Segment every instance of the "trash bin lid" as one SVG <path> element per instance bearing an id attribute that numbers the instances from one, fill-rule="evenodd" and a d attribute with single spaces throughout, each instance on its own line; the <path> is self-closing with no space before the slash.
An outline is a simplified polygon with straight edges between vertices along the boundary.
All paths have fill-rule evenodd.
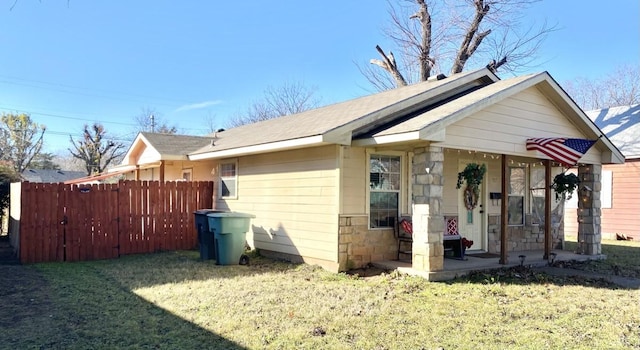
<path id="1" fill-rule="evenodd" d="M 255 218 L 256 216 L 252 214 L 239 212 L 214 212 L 207 214 L 208 217 L 229 218 Z"/>
<path id="2" fill-rule="evenodd" d="M 197 214 L 206 215 L 210 213 L 220 212 L 224 212 L 222 210 L 210 209 L 201 209 L 194 211 L 194 214 Z"/>

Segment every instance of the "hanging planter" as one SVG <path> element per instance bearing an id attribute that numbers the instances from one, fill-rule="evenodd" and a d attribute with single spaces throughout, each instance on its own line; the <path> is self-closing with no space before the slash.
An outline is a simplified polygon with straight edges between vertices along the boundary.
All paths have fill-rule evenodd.
<path id="1" fill-rule="evenodd" d="M 552 185 L 550 186 L 555 192 L 556 196 L 556 200 L 560 200 L 562 198 L 571 199 L 572 195 L 574 191 L 579 185 L 581 181 L 578 176 L 572 173 L 562 173 L 555 176 Z"/>
<path id="2" fill-rule="evenodd" d="M 482 182 L 484 175 L 486 172 L 486 166 L 483 164 L 469 163 L 461 173 L 459 171 L 456 188 L 460 189 L 465 182 L 467 184 L 463 194 L 464 198 L 465 206 L 468 210 L 472 210 L 477 206 L 479 194 L 479 187 Z"/>

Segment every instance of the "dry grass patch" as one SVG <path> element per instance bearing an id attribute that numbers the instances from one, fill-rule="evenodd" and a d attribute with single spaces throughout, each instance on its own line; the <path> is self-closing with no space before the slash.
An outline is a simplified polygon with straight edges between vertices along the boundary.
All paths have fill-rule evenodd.
<path id="1" fill-rule="evenodd" d="M 253 256 L 249 266 L 216 266 L 213 261 L 200 261 L 197 252 L 188 251 L 134 256 L 114 260 L 82 263 L 44 264 L 28 267 L 40 272 L 44 278 L 51 315 L 45 323 L 18 322 L 2 330 L 2 336 L 12 335 L 11 348 L 109 349 L 113 348 L 204 349 L 423 349 L 536 349 L 547 348 L 582 349 L 605 348 L 640 348 L 640 313 L 637 290 L 622 289 L 603 280 L 549 276 L 525 268 L 475 273 L 466 278 L 444 283 L 436 283 L 394 273 L 365 278 L 343 274 L 332 274 L 314 266 L 290 264 Z M 46 338 L 33 336 L 43 324 L 47 325 Z M 639 267 L 640 253 L 624 257 Z"/>

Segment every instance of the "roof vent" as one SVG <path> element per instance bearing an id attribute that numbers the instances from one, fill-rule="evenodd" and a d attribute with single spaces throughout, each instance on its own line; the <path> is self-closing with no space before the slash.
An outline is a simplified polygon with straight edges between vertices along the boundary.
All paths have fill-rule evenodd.
<path id="1" fill-rule="evenodd" d="M 447 76 L 443 74 L 440 73 L 435 76 L 432 76 L 427 79 L 427 81 L 437 81 L 442 80 L 446 78 L 447 78 Z"/>

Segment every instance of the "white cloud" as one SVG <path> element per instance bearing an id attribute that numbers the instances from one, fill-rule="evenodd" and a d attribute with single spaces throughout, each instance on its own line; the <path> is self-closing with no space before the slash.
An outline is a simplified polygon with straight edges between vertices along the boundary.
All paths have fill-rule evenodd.
<path id="1" fill-rule="evenodd" d="M 223 103 L 222 102 L 221 100 L 209 100 L 211 101 L 206 101 L 197 103 L 189 104 L 178 107 L 175 111 L 176 112 L 186 111 L 191 110 L 200 109 L 219 104 Z"/>

